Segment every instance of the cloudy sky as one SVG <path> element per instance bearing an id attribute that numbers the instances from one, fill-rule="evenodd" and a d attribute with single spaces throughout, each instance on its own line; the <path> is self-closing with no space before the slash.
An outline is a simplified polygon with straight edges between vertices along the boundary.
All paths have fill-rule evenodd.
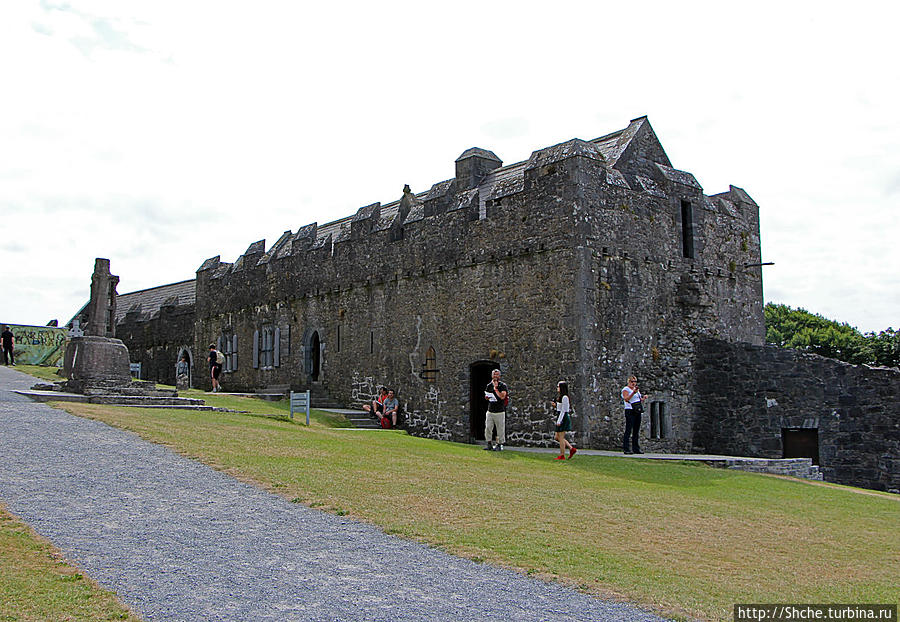
<path id="1" fill-rule="evenodd" d="M 574 138 L 590 139 L 626 127 L 629 120 L 647 114 L 675 167 L 694 173 L 708 195 L 743 186 L 760 205 L 763 249 L 765 300 L 799 306 L 870 332 L 900 326 L 900 256 L 896 207 L 900 198 L 900 76 L 896 38 L 900 2 L 756 2 L 737 9 L 727 2 L 421 2 L 250 2 L 79 0 L 15 1 L 0 6 L 0 322 L 42 325 L 54 318 L 66 322 L 87 299 L 94 257 L 110 258 L 122 293 L 192 278 L 204 259 L 217 255 L 232 262 L 256 239 L 272 243 L 286 230 L 348 216 L 365 204 L 397 200 L 405 183 L 418 193 L 454 175 L 454 159 L 473 145 L 493 150 L 506 164 L 527 159 L 532 150 Z"/>

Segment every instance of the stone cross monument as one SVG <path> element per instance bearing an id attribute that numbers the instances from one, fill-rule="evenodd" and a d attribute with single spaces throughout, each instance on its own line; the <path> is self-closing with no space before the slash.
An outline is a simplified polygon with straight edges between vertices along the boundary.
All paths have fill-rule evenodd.
<path id="1" fill-rule="evenodd" d="M 110 260 L 97 257 L 91 283 L 91 296 L 87 311 L 88 323 L 86 329 L 86 335 L 114 338 L 115 334 L 115 324 L 117 297 L 116 289 L 119 281 L 119 277 L 110 273 Z"/>
<path id="2" fill-rule="evenodd" d="M 115 330 L 115 317 L 118 277 L 111 274 L 109 269 L 110 263 L 109 259 L 97 258 L 91 284 L 91 297 L 88 307 L 88 317 L 85 335 L 80 337 L 72 337 L 67 345 L 64 364 L 64 371 L 67 378 L 67 388 L 79 392 L 98 387 L 106 388 L 131 384 L 128 350 L 122 341 L 114 338 Z"/>

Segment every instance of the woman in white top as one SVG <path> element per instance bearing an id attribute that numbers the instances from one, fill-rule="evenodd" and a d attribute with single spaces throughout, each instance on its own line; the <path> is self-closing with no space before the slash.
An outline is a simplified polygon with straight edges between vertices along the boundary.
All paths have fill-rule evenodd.
<path id="1" fill-rule="evenodd" d="M 628 380 L 628 384 L 621 391 L 622 398 L 624 402 L 625 424 L 625 432 L 623 438 L 623 452 L 626 454 L 641 454 L 638 441 L 641 421 L 641 415 L 643 411 L 642 401 L 647 397 L 641 394 L 637 385 L 637 380 L 635 376 L 631 376 Z M 631 448 L 629 451 L 629 435 L 631 438 Z"/>
<path id="2" fill-rule="evenodd" d="M 560 381 L 557 386 L 557 401 L 550 402 L 557 411 L 556 426 L 555 436 L 560 446 L 560 454 L 554 459 L 559 460 L 564 460 L 567 447 L 569 451 L 569 458 L 571 459 L 577 451 L 575 447 L 565 439 L 566 432 L 571 431 L 570 402 L 568 395 L 567 383 L 564 381 Z"/>

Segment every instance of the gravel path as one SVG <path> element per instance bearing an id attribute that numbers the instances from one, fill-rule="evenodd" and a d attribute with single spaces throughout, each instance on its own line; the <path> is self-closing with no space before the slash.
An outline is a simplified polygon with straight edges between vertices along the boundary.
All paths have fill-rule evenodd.
<path id="1" fill-rule="evenodd" d="M 628 605 L 604 601 L 511 572 L 452 556 L 425 546 L 389 536 L 375 527 L 294 504 L 120 430 L 35 403 L 10 391 L 31 387 L 34 379 L 0 366 L 0 502 L 50 540 L 100 584 L 114 591 L 147 620 L 504 620 L 660 620 Z"/>

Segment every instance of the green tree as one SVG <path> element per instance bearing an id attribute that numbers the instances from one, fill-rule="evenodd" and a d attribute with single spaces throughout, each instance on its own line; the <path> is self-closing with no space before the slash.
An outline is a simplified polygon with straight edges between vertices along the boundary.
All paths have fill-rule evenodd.
<path id="1" fill-rule="evenodd" d="M 862 335 L 858 330 L 846 323 L 840 323 L 809 312 L 801 308 L 793 309 L 786 305 L 768 303 L 765 308 L 766 334 L 767 343 L 809 352 L 855 364 L 876 364 L 875 351 L 889 350 L 889 344 L 873 346 L 870 338 Z"/>
<path id="2" fill-rule="evenodd" d="M 865 334 L 867 353 L 867 358 L 872 365 L 895 367 L 900 367 L 900 331 L 894 331 L 892 327 L 877 334 L 871 332 Z"/>

